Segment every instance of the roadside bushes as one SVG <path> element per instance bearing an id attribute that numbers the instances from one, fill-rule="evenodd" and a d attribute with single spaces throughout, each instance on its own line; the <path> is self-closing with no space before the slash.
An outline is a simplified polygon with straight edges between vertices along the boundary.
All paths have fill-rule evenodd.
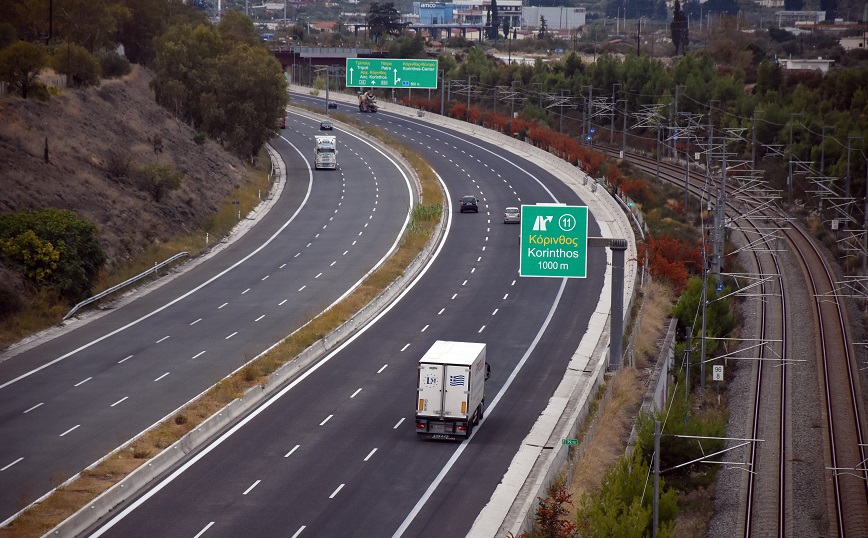
<path id="1" fill-rule="evenodd" d="M 98 231 L 92 223 L 75 215 L 72 211 L 55 209 L 44 209 L 35 211 L 22 211 L 0 215 L 0 258 L 7 265 L 17 271 L 28 285 L 37 290 L 42 289 L 54 290 L 64 299 L 70 302 L 76 302 L 88 296 L 97 279 L 106 259 L 98 240 Z"/>
<path id="2" fill-rule="evenodd" d="M 183 175 L 179 172 L 171 165 L 159 163 L 152 163 L 136 169 L 133 174 L 134 182 L 143 190 L 149 193 L 153 196 L 155 202 L 159 203 L 169 191 L 176 190 L 181 187 L 183 180 Z"/>
<path id="3" fill-rule="evenodd" d="M 95 56 L 98 61 L 102 76 L 106 78 L 117 78 L 125 76 L 131 72 L 131 65 L 128 59 L 119 55 L 113 51 L 97 52 Z"/>
<path id="4" fill-rule="evenodd" d="M 52 56 L 50 65 L 59 74 L 67 75 L 67 85 L 71 87 L 80 88 L 99 85 L 101 73 L 100 62 L 89 52 L 79 45 L 67 42 L 57 48 Z"/>

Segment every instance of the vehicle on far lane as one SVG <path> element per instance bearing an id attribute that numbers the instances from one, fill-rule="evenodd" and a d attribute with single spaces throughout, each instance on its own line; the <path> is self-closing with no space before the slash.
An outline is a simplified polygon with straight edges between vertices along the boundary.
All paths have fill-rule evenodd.
<path id="1" fill-rule="evenodd" d="M 330 109 L 337 109 L 338 107 L 338 105 L 336 101 L 332 100 L 328 100 L 327 104 L 327 108 Z"/>
<path id="2" fill-rule="evenodd" d="M 521 223 L 520 211 L 518 207 L 506 207 L 504 214 L 504 223 Z"/>
<path id="3" fill-rule="evenodd" d="M 478 208 L 477 199 L 473 196 L 467 196 L 461 197 L 460 204 L 460 212 L 471 211 L 478 213 Z"/>
<path id="4" fill-rule="evenodd" d="M 333 130 L 333 124 L 328 120 L 324 120 L 322 121 L 321 121 L 319 129 L 322 130 Z"/>

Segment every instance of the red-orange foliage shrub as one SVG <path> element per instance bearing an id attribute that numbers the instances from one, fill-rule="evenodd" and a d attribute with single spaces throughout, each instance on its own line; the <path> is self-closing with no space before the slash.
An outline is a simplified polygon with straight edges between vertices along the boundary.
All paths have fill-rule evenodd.
<path id="1" fill-rule="evenodd" d="M 674 238 L 668 235 L 662 235 L 657 238 L 648 234 L 644 243 L 638 245 L 639 264 L 643 264 L 647 261 L 651 275 L 671 282 L 676 289 L 676 293 L 680 294 L 685 287 L 691 272 L 698 273 L 702 265 L 701 248 L 700 244 L 691 244 Z"/>
<path id="2" fill-rule="evenodd" d="M 465 120 L 467 116 L 467 108 L 465 104 L 461 103 L 457 103 L 452 105 L 449 109 L 449 116 L 455 119 Z"/>
<path id="3" fill-rule="evenodd" d="M 623 193 L 634 201 L 641 204 L 645 204 L 649 202 L 651 198 L 651 192 L 646 180 L 639 178 L 623 178 L 620 183 L 619 187 Z"/>
<path id="4" fill-rule="evenodd" d="M 417 109 L 421 109 L 426 111 L 439 113 L 440 109 L 440 99 L 417 98 L 415 97 L 410 99 L 405 96 L 401 98 L 401 104 Z"/>
<path id="5" fill-rule="evenodd" d="M 540 498 L 536 516 L 536 521 L 540 535 L 549 538 L 572 538 L 576 533 L 576 525 L 567 519 L 569 512 L 565 505 L 572 505 L 571 495 L 567 492 L 564 484 L 552 483 L 548 489 L 548 496 L 544 499 Z"/>

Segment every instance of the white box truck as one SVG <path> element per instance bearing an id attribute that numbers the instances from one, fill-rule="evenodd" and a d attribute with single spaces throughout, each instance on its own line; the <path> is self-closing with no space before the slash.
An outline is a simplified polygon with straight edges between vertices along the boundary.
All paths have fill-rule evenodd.
<path id="1" fill-rule="evenodd" d="M 418 435 L 439 439 L 448 439 L 452 440 L 469 437 L 475 424 L 482 418 L 484 410 L 484 383 L 488 373 L 485 344 L 449 341 L 436 341 L 419 361 L 417 386 L 416 431 Z"/>
<path id="2" fill-rule="evenodd" d="M 315 169 L 327 168 L 328 169 L 336 169 L 336 136 L 330 135 L 327 136 L 319 135 L 315 137 Z"/>

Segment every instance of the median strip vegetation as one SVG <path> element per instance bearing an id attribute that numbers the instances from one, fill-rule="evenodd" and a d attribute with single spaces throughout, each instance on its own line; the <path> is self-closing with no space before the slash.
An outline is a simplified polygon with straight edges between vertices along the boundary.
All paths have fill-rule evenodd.
<path id="1" fill-rule="evenodd" d="M 343 122 L 350 123 L 400 153 L 416 173 L 421 187 L 421 203 L 414 207 L 409 226 L 397 249 L 390 258 L 343 301 L 317 316 L 268 353 L 246 365 L 218 383 L 204 395 L 180 411 L 173 417 L 159 424 L 91 469 L 83 471 L 76 480 L 56 490 L 44 500 L 29 509 L 9 525 L 0 529 L 0 538 L 42 536 L 126 476 L 249 390 L 266 382 L 267 376 L 351 318 L 400 276 L 420 253 L 431 238 L 442 216 L 444 195 L 435 173 L 425 161 L 395 138 L 388 135 L 381 129 L 363 126 L 348 117 L 340 117 Z"/>

